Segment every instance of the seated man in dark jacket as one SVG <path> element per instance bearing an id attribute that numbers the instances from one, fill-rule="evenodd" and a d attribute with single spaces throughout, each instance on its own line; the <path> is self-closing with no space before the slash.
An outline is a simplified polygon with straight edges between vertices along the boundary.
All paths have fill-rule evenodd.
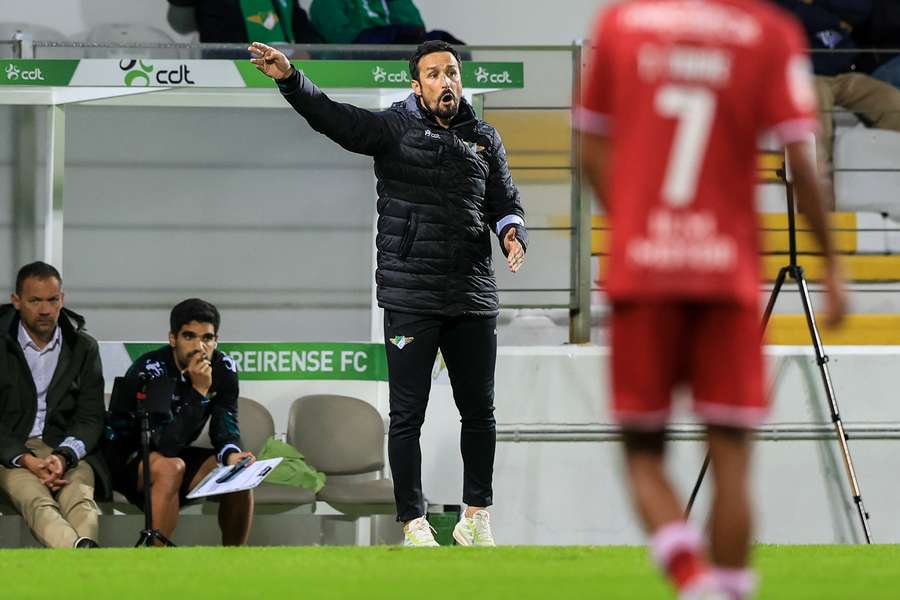
<path id="1" fill-rule="evenodd" d="M 900 131 L 900 92 L 892 86 L 856 70 L 859 54 L 852 36 L 855 27 L 865 22 L 871 10 L 870 0 L 776 0 L 779 5 L 791 12 L 800 20 L 806 32 L 809 45 L 814 51 L 812 56 L 820 118 L 820 131 L 817 139 L 819 155 L 823 166 L 830 167 L 832 160 L 832 140 L 834 133 L 833 114 L 842 108 L 855 114 L 868 125 L 875 128 Z"/>
<path id="2" fill-rule="evenodd" d="M 169 539 L 176 526 L 179 508 L 191 489 L 220 464 L 232 465 L 246 456 L 254 459 L 251 452 L 242 452 L 238 420 L 238 377 L 235 364 L 228 356 L 216 350 L 220 317 L 214 305 L 199 299 L 187 299 L 171 310 L 169 344 L 141 356 L 133 363 L 126 376 L 151 379 L 165 377 L 175 380 L 169 415 L 152 421 L 150 467 L 153 526 Z M 113 487 L 139 507 L 143 504 L 143 477 L 140 456 L 139 422 L 132 414 L 110 413 L 102 446 L 113 473 Z M 219 507 L 219 521 L 224 545 L 240 545 L 247 542 L 252 518 L 253 500 L 250 490 L 222 495 Z M 208 420 L 212 449 L 190 446 L 203 431 Z"/>
<path id="3" fill-rule="evenodd" d="M 0 490 L 6 494 L 41 544 L 50 547 L 96 548 L 98 535 L 98 512 L 94 497 L 95 482 L 107 490 L 109 476 L 96 448 L 103 430 L 104 400 L 102 370 L 97 342 L 84 332 L 84 318 L 64 308 L 60 273 L 53 267 L 41 261 L 21 267 L 11 303 L 0 307 L 0 416 Z"/>

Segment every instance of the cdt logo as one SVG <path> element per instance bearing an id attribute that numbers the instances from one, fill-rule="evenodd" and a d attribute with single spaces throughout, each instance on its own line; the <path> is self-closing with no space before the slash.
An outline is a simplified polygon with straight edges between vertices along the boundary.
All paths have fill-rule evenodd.
<path id="1" fill-rule="evenodd" d="M 180 64 L 176 69 L 164 69 L 156 70 L 153 65 L 146 64 L 141 60 L 120 60 L 119 69 L 125 72 L 124 82 L 126 86 L 150 86 L 152 81 L 160 85 L 180 85 L 184 84 L 195 85 L 195 81 L 190 79 L 190 70 L 186 64 Z"/>
<path id="2" fill-rule="evenodd" d="M 476 82 L 481 83 L 510 84 L 513 82 L 510 74 L 507 70 L 500 73 L 490 73 L 487 69 L 482 66 L 479 66 L 475 73 Z"/>
<path id="3" fill-rule="evenodd" d="M 118 67 L 125 72 L 124 83 L 128 86 L 134 86 L 136 80 L 142 80 L 143 82 L 136 85 L 150 86 L 150 76 L 155 68 L 151 65 L 146 65 L 143 61 L 131 60 L 121 60 Z M 139 69 L 135 68 L 139 63 Z"/>
<path id="4" fill-rule="evenodd" d="M 9 64 L 5 70 L 5 74 L 8 81 L 46 81 L 40 68 L 36 68 L 32 70 L 23 70 L 13 64 Z"/>
<path id="5" fill-rule="evenodd" d="M 409 74 L 405 71 L 393 72 L 389 72 L 383 67 L 379 65 L 375 67 L 372 72 L 374 82 L 379 83 L 389 82 L 392 83 L 410 83 Z"/>

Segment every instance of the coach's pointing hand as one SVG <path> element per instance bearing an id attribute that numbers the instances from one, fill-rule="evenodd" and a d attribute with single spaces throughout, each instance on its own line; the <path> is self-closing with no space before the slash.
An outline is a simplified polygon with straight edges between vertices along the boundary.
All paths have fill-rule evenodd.
<path id="1" fill-rule="evenodd" d="M 286 56 L 279 50 L 258 42 L 253 42 L 248 50 L 252 55 L 250 62 L 256 65 L 257 69 L 269 77 L 278 80 L 284 79 L 290 75 L 292 71 L 292 66 Z"/>

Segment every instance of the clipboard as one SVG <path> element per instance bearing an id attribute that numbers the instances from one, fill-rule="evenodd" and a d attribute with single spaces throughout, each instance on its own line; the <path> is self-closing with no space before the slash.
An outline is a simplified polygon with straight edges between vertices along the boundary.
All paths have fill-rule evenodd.
<path id="1" fill-rule="evenodd" d="M 216 481 L 231 470 L 233 466 L 221 466 L 211 472 L 187 495 L 187 499 L 192 499 L 252 489 L 256 487 L 279 465 L 283 458 L 278 457 L 264 460 L 259 460 L 244 468 L 231 478 L 221 484 Z"/>

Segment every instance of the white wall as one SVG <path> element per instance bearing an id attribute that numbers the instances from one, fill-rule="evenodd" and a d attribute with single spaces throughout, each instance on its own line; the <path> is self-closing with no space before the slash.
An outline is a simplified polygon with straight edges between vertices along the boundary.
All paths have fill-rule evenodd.
<path id="1" fill-rule="evenodd" d="M 309 128 L 286 104 L 282 110 L 74 107 L 68 109 L 65 203 L 66 207 L 64 270 L 70 304 L 82 310 L 99 338 L 156 339 L 165 327 L 165 315 L 177 299 L 198 294 L 223 308 L 223 333 L 231 339 L 367 339 L 371 273 L 370 249 L 375 203 L 374 179 L 371 159 L 346 152 Z"/>
<path id="2" fill-rule="evenodd" d="M 546 2 L 542 0 L 513 0 L 507 3 L 496 0 L 417 0 L 417 4 L 428 27 L 434 29 L 445 29 L 470 44 L 517 44 L 568 44 L 577 38 L 586 36 L 597 8 L 609 0 L 563 0 L 559 2 Z M 166 18 L 168 3 L 164 0 L 0 0 L 3 21 L 37 23 L 54 28 L 68 36 L 76 36 L 98 23 L 142 23 L 163 29 L 176 40 L 185 41 L 189 39 L 174 32 L 168 25 Z M 303 6 L 308 7 L 311 0 L 300 0 Z"/>
<path id="3" fill-rule="evenodd" d="M 621 445 L 612 441 L 511 441 L 508 435 L 497 447 L 494 474 L 495 503 L 492 519 L 498 541 L 503 544 L 640 544 L 645 539 L 624 485 Z M 754 538 L 763 543 L 859 543 L 861 532 L 835 437 L 830 434 L 823 441 L 761 441 L 756 444 L 752 472 L 756 520 Z M 587 345 L 562 347 L 500 348 L 497 361 L 495 413 L 499 430 L 610 425 L 608 361 L 608 348 Z M 885 385 L 882 377 L 900 367 L 900 350 L 896 347 L 831 348 L 829 366 L 845 426 L 900 426 L 900 409 L 893 386 Z M 443 370 L 434 380 L 421 439 L 423 490 L 432 504 L 459 504 L 462 491 L 462 463 L 459 452 L 459 420 L 446 374 Z M 827 405 L 815 360 L 809 347 L 767 347 L 770 369 L 772 408 L 770 426 L 830 425 Z M 850 437 L 850 448 L 873 535 L 876 543 L 898 543 L 900 536 L 896 505 L 900 489 L 900 440 L 861 440 Z M 388 416 L 387 384 L 379 382 L 311 380 L 242 381 L 241 394 L 261 402 L 273 416 L 276 433 L 285 434 L 292 400 L 306 394 L 335 393 L 363 398 L 376 406 L 384 417 Z M 686 499 L 702 463 L 704 450 L 700 441 L 671 442 L 668 465 L 679 494 Z M 122 351 L 119 344 L 102 344 L 107 387 L 122 370 L 110 356 Z M 702 524 L 711 502 L 711 482 L 708 478 L 698 498 L 694 519 Z M 691 423 L 684 410 L 675 410 L 674 424 Z M 722 369 L 728 369 L 729 356 L 714 359 Z"/>

